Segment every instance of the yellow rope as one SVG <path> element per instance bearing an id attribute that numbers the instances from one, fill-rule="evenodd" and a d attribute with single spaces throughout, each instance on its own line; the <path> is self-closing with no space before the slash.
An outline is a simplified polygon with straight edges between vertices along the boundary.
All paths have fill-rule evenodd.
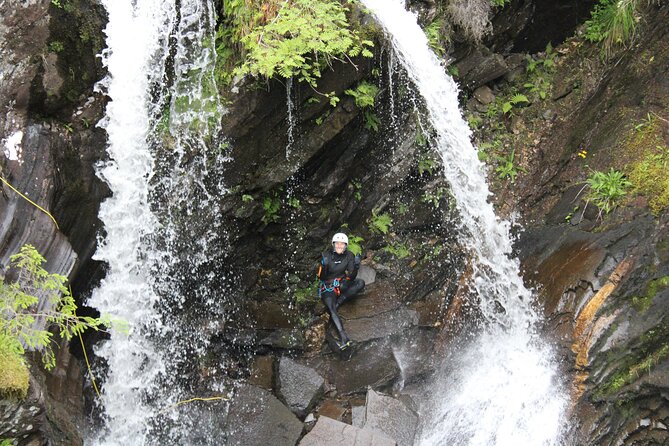
<path id="1" fill-rule="evenodd" d="M 86 349 L 83 342 L 83 339 L 80 332 L 79 336 L 85 360 L 91 380 L 95 391 L 99 399 L 100 397 L 101 399 L 100 393 L 96 384 L 96 382 L 93 374 L 91 368 L 87 354 Z"/>
<path id="2" fill-rule="evenodd" d="M 0 180 L 3 182 L 13 190 L 19 195 L 31 204 L 49 216 L 56 226 L 56 227 L 59 231 L 59 227 L 54 217 L 46 210 L 40 206 L 23 194 L 13 186 L 4 178 L 0 176 Z"/>
<path id="3" fill-rule="evenodd" d="M 218 400 L 229 401 L 229 398 L 221 396 L 216 396 L 214 397 L 196 397 L 186 400 L 180 401 L 176 403 L 161 410 L 158 414 L 161 414 L 169 410 L 185 404 L 190 403 L 196 401 L 213 401 Z"/>

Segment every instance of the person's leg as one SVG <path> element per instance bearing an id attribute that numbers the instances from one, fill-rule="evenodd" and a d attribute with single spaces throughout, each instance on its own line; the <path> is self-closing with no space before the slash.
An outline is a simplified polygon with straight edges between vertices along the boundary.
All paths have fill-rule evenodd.
<path id="1" fill-rule="evenodd" d="M 351 300 L 355 295 L 359 293 L 364 289 L 365 285 L 364 280 L 360 279 L 356 279 L 352 281 L 345 281 L 340 288 L 341 293 L 336 302 L 336 306 L 338 307 L 344 303 Z"/>
<path id="2" fill-rule="evenodd" d="M 338 332 L 340 339 L 341 343 L 344 344 L 348 342 L 349 338 L 344 330 L 342 322 L 337 313 L 337 307 L 336 303 L 338 298 L 334 292 L 322 292 L 321 298 L 327 309 L 330 315 L 331 320 Z"/>

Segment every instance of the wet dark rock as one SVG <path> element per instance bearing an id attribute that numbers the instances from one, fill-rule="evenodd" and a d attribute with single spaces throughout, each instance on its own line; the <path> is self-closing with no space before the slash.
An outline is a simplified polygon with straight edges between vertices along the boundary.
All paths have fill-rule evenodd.
<path id="1" fill-rule="evenodd" d="M 391 342 L 385 338 L 362 345 L 356 349 L 350 359 L 346 362 L 334 357 L 330 362 L 329 381 L 333 383 L 340 394 L 347 394 L 364 392 L 368 387 L 377 388 L 391 385 L 400 376 L 401 371 L 393 355 Z"/>
<path id="2" fill-rule="evenodd" d="M 370 389 L 367 394 L 366 409 L 363 429 L 380 432 L 396 441 L 399 446 L 409 446 L 413 445 L 418 426 L 418 415 L 410 409 L 402 402 L 392 397 L 380 394 Z"/>
<path id="3" fill-rule="evenodd" d="M 396 442 L 382 434 L 364 429 L 360 429 L 355 427 L 323 416 L 319 418 L 314 428 L 300 441 L 299 446 L 339 446 L 343 445 L 358 446 L 396 446 Z"/>
<path id="4" fill-rule="evenodd" d="M 326 399 L 321 405 L 318 409 L 317 413 L 319 417 L 327 417 L 339 421 L 344 421 L 343 418 L 347 410 L 343 402 L 336 400 L 330 399 Z"/>
<path id="5" fill-rule="evenodd" d="M 270 393 L 262 389 L 248 385 L 244 385 L 238 389 L 230 405 L 224 431 L 228 434 L 228 445 L 258 446 L 274 445 L 279 446 L 294 446 L 301 434 L 303 425 L 288 408 Z"/>
<path id="6" fill-rule="evenodd" d="M 303 350 L 305 346 L 305 341 L 303 331 L 296 329 L 279 329 L 274 331 L 268 336 L 264 338 L 260 341 L 260 345 L 266 345 L 275 348 L 291 350 L 297 349 L 298 350 Z"/>
<path id="7" fill-rule="evenodd" d="M 289 408 L 299 417 L 304 417 L 312 408 L 318 399 L 322 395 L 325 382 L 323 378 L 312 368 L 305 366 L 286 357 L 282 357 L 279 362 L 278 378 L 277 382 L 278 392 Z"/>
<path id="8" fill-rule="evenodd" d="M 493 53 L 485 47 L 477 47 L 467 55 L 456 63 L 459 74 L 459 78 L 466 87 L 470 89 L 475 89 L 485 84 L 502 76 L 509 71 L 503 56 Z"/>
<path id="9" fill-rule="evenodd" d="M 254 356 L 250 370 L 250 374 L 248 382 L 249 384 L 271 391 L 273 390 L 274 376 L 274 367 L 275 361 L 273 356 Z"/>
<path id="10" fill-rule="evenodd" d="M 476 100 L 482 104 L 487 105 L 495 101 L 495 96 L 492 91 L 488 86 L 484 85 L 474 90 L 473 95 Z"/>
<path id="11" fill-rule="evenodd" d="M 45 421 L 45 406 L 44 397 L 41 392 L 36 381 L 31 379 L 28 397 L 22 401 L 18 401 L 7 399 L 0 400 L 0 438 L 14 438 L 27 439 L 32 436 L 39 436 L 39 432 Z"/>

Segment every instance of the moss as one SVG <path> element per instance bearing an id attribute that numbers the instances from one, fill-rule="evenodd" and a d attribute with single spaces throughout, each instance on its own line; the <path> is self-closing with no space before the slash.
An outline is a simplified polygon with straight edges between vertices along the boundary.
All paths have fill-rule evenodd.
<path id="1" fill-rule="evenodd" d="M 0 345 L 0 369 L 2 372 L 0 375 L 0 398 L 17 398 L 22 399 L 26 397 L 29 385 L 29 373 L 26 365 L 22 357 L 18 354 L 10 349 L 6 343 L 2 342 Z"/>
<path id="2" fill-rule="evenodd" d="M 657 293 L 669 287 L 669 276 L 664 276 L 660 278 L 652 280 L 647 284 L 644 295 L 640 296 L 634 296 L 632 299 L 632 303 L 636 310 L 640 312 L 646 311 L 650 306 Z"/>
<path id="3" fill-rule="evenodd" d="M 613 395 L 618 392 L 625 386 L 635 381 L 645 373 L 650 373 L 653 367 L 669 357 L 669 322 L 665 319 L 661 324 L 655 327 L 639 338 L 639 346 L 632 351 L 635 353 L 630 353 L 616 360 L 609 361 L 620 365 L 609 378 L 600 384 L 595 390 L 594 396 L 597 398 L 602 398 Z"/>
<path id="4" fill-rule="evenodd" d="M 89 93 L 94 83 L 102 74 L 102 68 L 101 61 L 97 56 L 104 47 L 103 25 L 101 21 L 104 14 L 102 5 L 91 5 L 80 0 L 61 0 L 60 7 L 52 3 L 48 13 L 52 16 L 50 23 L 50 35 L 47 49 L 58 55 L 57 65 L 59 73 L 63 83 L 59 93 L 60 101 L 53 98 L 53 104 L 47 105 L 47 110 L 36 110 L 40 114 L 50 115 L 64 106 L 76 104 L 81 96 Z"/>
<path id="5" fill-rule="evenodd" d="M 625 143 L 625 150 L 627 155 L 632 161 L 626 168 L 629 178 L 633 185 L 634 193 L 645 196 L 648 200 L 649 207 L 656 216 L 669 206 L 669 149 L 663 141 L 661 121 L 653 115 L 649 115 L 635 124 L 628 134 Z"/>

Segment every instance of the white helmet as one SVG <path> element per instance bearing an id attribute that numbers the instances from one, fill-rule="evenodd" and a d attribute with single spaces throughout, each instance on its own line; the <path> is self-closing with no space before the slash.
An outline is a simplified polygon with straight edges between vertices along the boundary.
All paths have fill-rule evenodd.
<path id="1" fill-rule="evenodd" d="M 335 242 L 342 242 L 348 245 L 348 237 L 343 233 L 337 233 L 333 236 L 332 241 L 333 246 Z"/>

